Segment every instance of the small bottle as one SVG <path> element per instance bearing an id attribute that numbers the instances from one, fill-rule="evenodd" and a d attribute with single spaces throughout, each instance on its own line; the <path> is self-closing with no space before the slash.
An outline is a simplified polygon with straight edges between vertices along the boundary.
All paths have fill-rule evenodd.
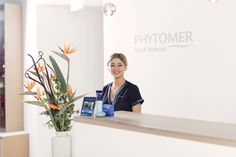
<path id="1" fill-rule="evenodd" d="M 96 97 L 97 95 L 96 106 L 95 115 L 97 116 L 101 116 L 99 117 L 104 116 L 105 116 L 105 112 L 103 112 L 103 103 L 101 95 L 102 95 L 102 91 L 100 90 L 96 90 Z"/>

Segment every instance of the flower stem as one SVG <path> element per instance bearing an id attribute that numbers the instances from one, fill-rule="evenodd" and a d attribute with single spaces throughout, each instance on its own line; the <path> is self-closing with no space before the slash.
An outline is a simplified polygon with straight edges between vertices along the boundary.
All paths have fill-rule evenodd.
<path id="1" fill-rule="evenodd" d="M 70 68 L 70 61 L 68 59 L 68 64 L 67 77 L 67 87 L 68 85 L 69 80 Z"/>

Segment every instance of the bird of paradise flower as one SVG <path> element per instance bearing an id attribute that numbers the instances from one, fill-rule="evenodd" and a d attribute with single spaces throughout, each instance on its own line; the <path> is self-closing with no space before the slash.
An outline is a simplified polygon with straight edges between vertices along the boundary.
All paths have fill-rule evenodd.
<path id="1" fill-rule="evenodd" d="M 71 128 L 71 118 L 72 114 L 76 112 L 74 109 L 74 102 L 85 96 L 87 94 L 83 94 L 75 97 L 75 91 L 74 93 L 72 87 L 69 82 L 70 58 L 66 55 L 74 53 L 78 50 L 71 47 L 67 44 L 65 44 L 63 49 L 58 45 L 59 51 L 52 50 L 52 52 L 60 57 L 66 61 L 68 66 L 67 71 L 67 77 L 66 82 L 61 70 L 56 61 L 50 54 L 49 57 L 52 67 L 47 63 L 43 56 L 44 55 L 42 51 L 39 51 L 39 59 L 35 60 L 29 53 L 28 55 L 31 59 L 33 63 L 25 72 L 25 79 L 26 77 L 25 86 L 27 91 L 22 94 L 27 95 L 31 95 L 37 100 L 31 101 L 24 101 L 27 103 L 44 107 L 45 111 L 41 113 L 41 114 L 50 116 L 50 120 L 46 123 L 50 128 L 54 127 L 56 131 L 69 131 Z M 33 89 L 37 84 L 37 89 L 35 92 Z"/>

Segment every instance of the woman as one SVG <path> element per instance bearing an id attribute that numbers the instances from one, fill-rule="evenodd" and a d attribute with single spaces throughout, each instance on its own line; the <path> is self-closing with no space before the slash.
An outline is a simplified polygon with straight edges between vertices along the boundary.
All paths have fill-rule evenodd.
<path id="1" fill-rule="evenodd" d="M 110 59 L 107 64 L 108 68 L 111 73 L 113 77 L 113 82 L 107 85 L 103 88 L 102 96 L 103 100 L 103 104 L 110 104 L 114 105 L 114 110 L 117 111 L 122 110 L 124 111 L 141 112 L 141 105 L 144 101 L 141 96 L 139 90 L 137 86 L 131 83 L 124 78 L 124 73 L 127 69 L 127 64 L 128 66 L 127 60 L 124 54 L 120 53 L 115 53 L 110 56 Z"/>

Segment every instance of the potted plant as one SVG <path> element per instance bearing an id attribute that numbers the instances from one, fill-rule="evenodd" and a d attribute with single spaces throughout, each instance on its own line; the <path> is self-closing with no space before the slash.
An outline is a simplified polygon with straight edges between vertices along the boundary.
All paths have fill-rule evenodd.
<path id="1" fill-rule="evenodd" d="M 75 112 L 79 112 L 74 109 L 75 105 L 74 103 L 85 95 L 75 96 L 75 92 L 73 92 L 72 87 L 69 83 L 70 61 L 68 55 L 76 52 L 77 50 L 75 48 L 71 48 L 68 44 L 64 44 L 64 48 L 59 47 L 59 51 L 52 50 L 52 53 L 56 54 L 60 58 L 64 60 L 67 64 L 67 71 L 66 80 L 60 67 L 56 61 L 53 56 L 49 55 L 50 64 L 47 63 L 45 59 L 42 51 L 39 52 L 39 57 L 36 61 L 29 53 L 28 56 L 32 59 L 32 64 L 25 72 L 25 79 L 26 77 L 25 86 L 27 91 L 22 94 L 32 96 L 34 100 L 26 100 L 25 103 L 27 103 L 43 107 L 45 110 L 41 114 L 49 117 L 48 123 L 46 123 L 49 128 L 54 128 L 56 132 L 60 137 L 54 137 L 52 140 L 52 149 L 53 156 L 65 156 L 65 148 L 63 148 L 63 152 L 55 152 L 54 148 L 56 149 L 60 149 L 60 147 L 68 147 L 68 145 L 71 145 L 71 137 L 67 138 L 65 132 L 70 131 L 71 127 L 72 116 Z M 58 138 L 60 138 L 59 142 L 62 141 L 62 138 L 66 138 L 63 143 L 58 143 Z M 67 155 L 71 157 L 71 146 L 68 151 L 69 151 L 70 155 Z M 61 146 L 64 144 L 65 146 Z"/>

